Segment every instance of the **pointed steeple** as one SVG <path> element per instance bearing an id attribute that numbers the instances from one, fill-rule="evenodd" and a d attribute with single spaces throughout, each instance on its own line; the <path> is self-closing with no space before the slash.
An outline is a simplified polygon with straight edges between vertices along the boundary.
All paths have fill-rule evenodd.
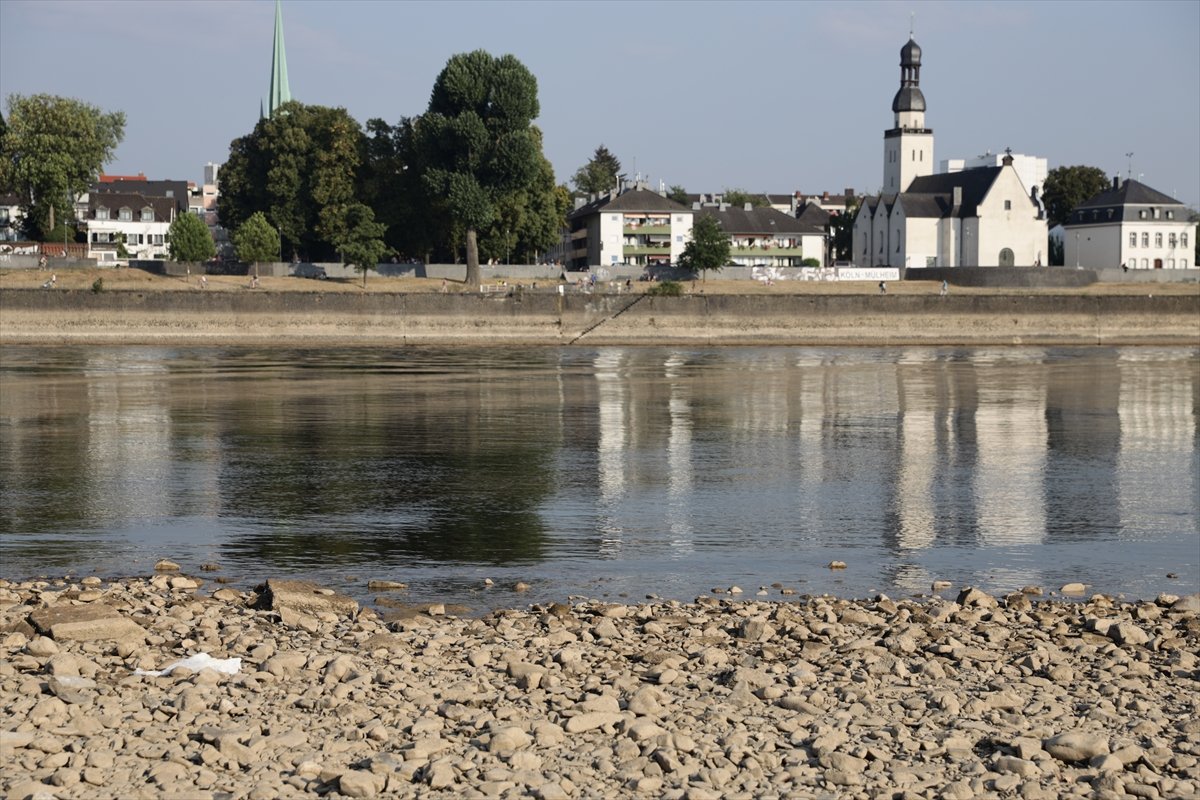
<path id="1" fill-rule="evenodd" d="M 280 0 L 276 1 L 274 36 L 271 73 L 271 80 L 267 103 L 267 116 L 274 116 L 276 109 L 283 104 L 291 100 L 291 95 L 288 80 L 283 31 L 281 4 Z"/>

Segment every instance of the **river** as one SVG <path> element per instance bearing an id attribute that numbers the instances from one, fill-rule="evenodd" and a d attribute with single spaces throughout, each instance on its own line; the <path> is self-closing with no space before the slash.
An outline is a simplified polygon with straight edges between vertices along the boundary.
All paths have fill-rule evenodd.
<path id="1" fill-rule="evenodd" d="M 928 593 L 935 578 L 1005 593 L 1033 583 L 1052 590 L 1069 581 L 1132 598 L 1200 588 L 1200 350 L 1193 348 L 724 348 L 300 349 L 9 346 L 0 353 L 0 577 L 148 575 L 160 557 L 179 561 L 185 572 L 247 588 L 270 576 L 303 577 L 342 589 L 367 602 L 384 594 L 410 602 L 459 602 L 475 611 L 580 596 L 629 600 L 652 596 L 687 599 L 731 586 L 780 598 L 780 589 L 855 597 Z M 407 592 L 369 591 L 368 580 L 403 581 Z"/>

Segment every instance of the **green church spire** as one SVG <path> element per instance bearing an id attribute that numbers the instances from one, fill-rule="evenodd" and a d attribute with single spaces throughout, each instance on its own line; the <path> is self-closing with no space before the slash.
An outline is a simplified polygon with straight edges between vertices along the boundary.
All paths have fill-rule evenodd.
<path id="1" fill-rule="evenodd" d="M 276 0 L 275 21 L 270 87 L 267 104 L 267 116 L 273 116 L 278 107 L 292 99 L 288 82 L 286 58 L 284 43 L 281 5 L 280 0 Z"/>

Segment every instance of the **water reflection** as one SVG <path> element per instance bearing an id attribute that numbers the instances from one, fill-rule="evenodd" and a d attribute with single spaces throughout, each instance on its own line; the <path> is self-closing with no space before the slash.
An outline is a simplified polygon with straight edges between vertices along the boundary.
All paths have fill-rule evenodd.
<path id="1" fill-rule="evenodd" d="M 1200 452 L 1196 421 L 1200 367 L 1195 349 L 700 349 L 305 351 L 138 348 L 7 348 L 0 356 L 0 544 L 7 575 L 74 570 L 127 573 L 160 556 L 220 562 L 236 577 L 290 570 L 336 581 L 365 570 L 440 591 L 477 585 L 479 570 L 539 578 L 546 592 L 606 590 L 692 595 L 719 583 L 789 583 L 813 591 L 925 591 L 934 576 L 1008 588 L 1053 581 L 1058 572 L 1116 591 L 1154 590 L 1167 570 L 1197 583 Z M 822 569 L 834 557 L 853 565 L 844 575 Z"/>

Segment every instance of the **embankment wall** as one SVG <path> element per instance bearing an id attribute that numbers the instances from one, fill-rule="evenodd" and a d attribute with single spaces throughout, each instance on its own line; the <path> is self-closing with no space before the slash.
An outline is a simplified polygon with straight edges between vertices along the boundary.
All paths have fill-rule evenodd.
<path id="1" fill-rule="evenodd" d="M 296 345 L 382 343 L 440 345 L 764 344 L 945 345 L 1022 344 L 1200 344 L 1200 295 L 952 295 L 693 295 L 677 297 L 532 293 L 510 296 L 463 294 L 352 294 L 311 292 L 161 292 L 0 289 L 0 343 L 149 343 Z"/>

